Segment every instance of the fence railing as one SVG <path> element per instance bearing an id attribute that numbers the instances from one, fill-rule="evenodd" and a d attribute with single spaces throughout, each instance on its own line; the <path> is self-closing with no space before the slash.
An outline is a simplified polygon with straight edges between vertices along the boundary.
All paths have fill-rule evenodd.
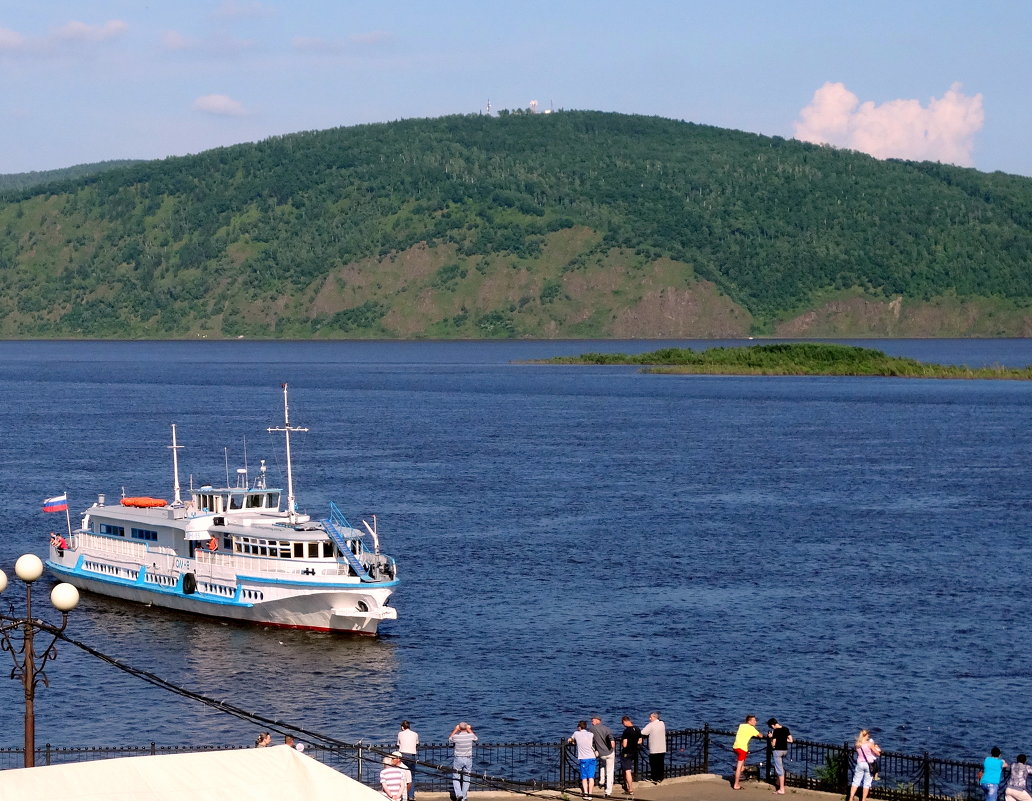
<path id="1" fill-rule="evenodd" d="M 576 754 L 565 739 L 552 742 L 500 743 L 477 742 L 470 784 L 474 790 L 508 786 L 526 790 L 577 788 L 580 782 Z M 933 758 L 927 752 L 917 755 L 883 751 L 880 760 L 880 780 L 874 783 L 869 796 L 888 801 L 978 801 L 983 797 L 978 784 L 979 763 Z M 786 785 L 841 794 L 847 793 L 853 770 L 854 751 L 852 743 L 832 744 L 798 740 L 791 745 L 785 762 Z M 729 776 L 734 772 L 733 731 L 704 728 L 668 731 L 664 767 L 667 778 L 707 773 Z M 305 753 L 365 784 L 377 786 L 383 755 L 395 749 L 394 743 L 361 743 L 338 747 L 306 746 Z M 234 749 L 242 746 L 159 746 L 152 742 L 147 746 L 96 748 L 57 748 L 48 744 L 36 750 L 36 765 L 50 765 L 122 757 Z M 451 789 L 452 749 L 445 743 L 419 745 L 414 780 L 418 791 L 446 791 Z M 774 781 L 770 742 L 754 748 L 747 763 L 751 775 L 760 780 Z M 22 748 L 0 748 L 0 770 L 17 768 L 23 765 Z M 636 764 L 636 779 L 651 779 L 647 751 L 643 748 Z"/>

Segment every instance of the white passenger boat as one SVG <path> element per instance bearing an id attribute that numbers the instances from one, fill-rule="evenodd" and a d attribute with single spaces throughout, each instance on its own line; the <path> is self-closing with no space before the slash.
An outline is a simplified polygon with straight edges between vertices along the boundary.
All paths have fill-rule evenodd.
<path id="1" fill-rule="evenodd" d="M 396 609 L 387 603 L 398 582 L 395 559 L 380 552 L 375 517 L 372 525 L 362 520 L 363 531 L 351 525 L 333 502 L 325 519 L 315 519 L 297 511 L 290 453 L 291 433 L 308 430 L 290 425 L 287 389 L 283 384 L 284 425 L 267 430 L 285 434 L 287 481 L 285 509 L 281 509 L 282 489 L 268 488 L 264 460 L 255 479 L 249 480 L 246 468 L 238 470 L 236 486 L 220 488 L 205 486 L 189 490 L 189 501 L 181 501 L 176 430 L 172 425 L 173 501 L 144 497 L 122 497 L 118 504 L 107 504 L 103 495 L 84 512 L 80 527 L 65 537 L 52 538 L 47 568 L 61 580 L 99 594 L 192 613 L 278 627 L 369 635 L 375 635 L 382 621 L 397 619 Z"/>

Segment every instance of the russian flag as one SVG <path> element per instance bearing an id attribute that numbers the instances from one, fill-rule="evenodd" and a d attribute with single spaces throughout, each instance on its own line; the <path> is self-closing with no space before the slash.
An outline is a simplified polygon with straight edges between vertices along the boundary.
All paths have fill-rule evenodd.
<path id="1" fill-rule="evenodd" d="M 67 493 L 44 500 L 42 507 L 42 511 L 48 513 L 66 511 L 68 510 Z"/>

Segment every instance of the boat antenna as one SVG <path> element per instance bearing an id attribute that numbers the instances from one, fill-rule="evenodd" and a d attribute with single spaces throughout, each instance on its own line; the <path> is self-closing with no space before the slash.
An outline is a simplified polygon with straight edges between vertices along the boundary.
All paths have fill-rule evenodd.
<path id="1" fill-rule="evenodd" d="M 176 433 L 176 426 L 173 422 L 171 425 L 172 439 L 172 444 L 168 447 L 172 450 L 173 462 L 174 483 L 173 487 L 174 495 L 173 507 L 177 507 L 182 506 L 181 491 L 178 468 L 178 450 L 184 447 L 177 444 Z"/>
<path id="2" fill-rule="evenodd" d="M 291 427 L 289 419 L 288 392 L 288 383 L 282 383 L 284 407 L 284 427 L 271 427 L 266 430 L 270 433 L 281 432 L 285 433 L 287 476 L 288 491 L 287 504 L 288 521 L 294 524 L 297 520 L 296 500 L 293 488 L 290 436 L 291 432 L 307 432 L 309 428 L 299 427 Z"/>

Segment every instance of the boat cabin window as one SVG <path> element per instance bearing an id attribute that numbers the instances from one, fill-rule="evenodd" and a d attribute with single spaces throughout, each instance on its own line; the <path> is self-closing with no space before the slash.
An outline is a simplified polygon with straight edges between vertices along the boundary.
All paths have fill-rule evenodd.
<path id="1" fill-rule="evenodd" d="M 131 538 L 136 539 L 150 541 L 156 541 L 158 537 L 157 531 L 147 530 L 133 527 L 135 528 L 131 528 Z"/>
<path id="2" fill-rule="evenodd" d="M 237 494 L 232 494 L 229 499 L 230 501 L 229 510 L 238 510 L 244 508 L 244 500 L 245 496 Z M 247 497 L 249 507 L 250 505 L 251 497 Z"/>
<path id="3" fill-rule="evenodd" d="M 256 537 L 240 536 L 232 539 L 232 550 L 237 553 L 286 559 L 293 558 L 308 558 L 312 559 L 337 557 L 338 552 L 333 543 L 328 541 L 312 542 L 296 542 L 281 540 L 270 540 Z"/>
<path id="4" fill-rule="evenodd" d="M 124 537 L 125 535 L 125 531 L 124 527 L 104 523 L 100 523 L 98 529 L 99 533 L 108 535 Z"/>
<path id="5" fill-rule="evenodd" d="M 199 493 L 196 495 L 197 501 L 197 505 L 200 510 L 217 514 L 222 513 L 225 509 L 223 503 L 223 498 L 221 495 L 205 493 Z"/>
<path id="6" fill-rule="evenodd" d="M 232 540 L 231 544 L 234 551 L 238 553 L 279 558 L 292 558 L 295 553 L 297 543 L 279 540 L 270 540 L 253 537 L 237 537 Z M 230 543 L 227 539 L 227 548 Z"/>

